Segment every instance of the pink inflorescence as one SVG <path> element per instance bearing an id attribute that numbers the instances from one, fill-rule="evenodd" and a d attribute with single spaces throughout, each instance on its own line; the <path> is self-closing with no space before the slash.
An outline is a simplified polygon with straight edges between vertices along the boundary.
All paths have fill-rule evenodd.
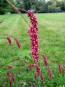
<path id="1" fill-rule="evenodd" d="M 9 81 L 10 87 L 12 87 L 12 85 L 15 80 L 15 78 L 13 74 L 10 73 L 12 72 L 7 72 L 7 74 Z"/>
<path id="2" fill-rule="evenodd" d="M 11 46 L 12 42 L 10 37 L 7 37 L 8 42 Z"/>
<path id="3" fill-rule="evenodd" d="M 36 84 L 31 82 L 27 83 L 32 87 L 36 87 Z"/>
<path id="4" fill-rule="evenodd" d="M 64 73 L 65 71 L 65 65 L 64 67 Z"/>
<path id="5" fill-rule="evenodd" d="M 32 71 L 33 68 L 37 69 L 36 70 L 36 72 L 40 73 L 40 67 L 36 64 L 29 64 L 30 71 Z"/>
<path id="6" fill-rule="evenodd" d="M 18 38 L 14 38 L 15 41 L 19 49 L 21 48 L 20 42 L 16 39 Z"/>
<path id="7" fill-rule="evenodd" d="M 39 76 L 41 80 L 42 84 L 44 82 L 44 78 L 41 72 L 40 73 L 36 72 L 35 71 L 34 78 L 35 79 Z"/>
<path id="8" fill-rule="evenodd" d="M 13 67 L 8 65 L 7 68 L 10 69 Z"/>
<path id="9" fill-rule="evenodd" d="M 29 65 L 31 72 L 33 67 L 34 69 L 35 67 L 36 71 L 34 75 L 34 79 L 36 79 L 38 75 L 40 77 L 42 84 L 44 82 L 44 78 L 41 72 L 40 67 L 36 64 L 31 64 Z"/>
<path id="10" fill-rule="evenodd" d="M 58 66 L 58 70 L 61 75 L 62 72 L 62 67 L 60 63 Z"/>
<path id="11" fill-rule="evenodd" d="M 43 55 L 42 56 L 44 60 L 44 65 L 47 66 L 48 66 L 48 62 L 46 57 L 47 56 Z"/>
<path id="12" fill-rule="evenodd" d="M 30 17 L 30 24 L 31 22 L 30 28 L 28 32 L 29 33 L 31 42 L 32 52 L 31 52 L 34 59 L 34 62 L 38 62 L 39 57 L 38 54 L 38 35 L 37 34 L 38 28 L 37 24 L 38 25 L 37 19 L 35 15 L 34 15 L 32 11 L 28 10 L 27 12 L 29 17 Z"/>
<path id="13" fill-rule="evenodd" d="M 52 80 L 52 72 L 49 66 L 48 69 L 49 79 Z"/>

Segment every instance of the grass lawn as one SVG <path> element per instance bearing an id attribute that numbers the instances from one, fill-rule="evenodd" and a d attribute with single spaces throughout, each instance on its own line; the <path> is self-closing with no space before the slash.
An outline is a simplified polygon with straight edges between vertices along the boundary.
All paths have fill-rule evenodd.
<path id="1" fill-rule="evenodd" d="M 29 85 L 27 83 L 31 81 L 34 82 L 36 82 L 35 81 L 33 77 L 33 73 L 29 72 L 28 68 L 28 64 L 31 63 L 32 63 L 33 58 L 32 60 L 30 53 L 31 49 L 30 46 L 30 42 L 28 33 L 27 33 L 29 28 L 25 21 L 22 19 L 20 15 L 16 14 L 11 14 L 13 15 L 0 15 L 0 21 L 4 21 L 1 23 L 0 24 L 0 66 L 3 66 L 0 69 L 0 87 L 9 87 L 8 81 L 7 79 L 6 72 L 9 71 L 13 73 L 14 73 L 16 81 L 15 82 L 13 85 L 13 87 L 29 87 Z M 65 81 L 65 74 L 59 75 L 58 74 L 58 64 L 61 64 L 63 67 L 65 63 L 65 13 L 53 13 L 51 14 L 36 14 L 37 18 L 38 18 L 39 26 L 38 37 L 39 35 L 39 53 L 40 55 L 39 64 L 41 68 L 41 70 L 46 79 L 44 83 L 45 84 L 40 85 L 40 82 L 36 83 L 39 84 L 35 87 L 61 87 L 65 84 L 64 79 Z M 51 81 L 49 81 L 46 69 L 48 67 L 43 66 L 43 60 L 41 55 L 44 54 L 47 56 L 49 65 L 51 67 L 54 79 Z M 17 38 L 21 44 L 21 49 L 18 49 L 18 48 L 14 40 L 14 38 Z M 12 41 L 12 45 L 9 45 L 7 39 L 7 37 L 10 37 Z M 10 65 L 14 67 L 11 69 L 7 69 L 6 65 Z M 27 15 L 23 14 L 23 15 L 29 23 L 29 21 Z M 23 71 L 20 69 L 25 68 L 25 70 Z M 24 63 L 26 60 L 27 64 Z M 19 60 L 16 59 L 20 58 L 19 59 Z M 54 73 L 55 71 L 55 75 Z M 34 73 L 34 70 L 33 71 Z M 55 76 L 57 77 L 54 77 Z"/>

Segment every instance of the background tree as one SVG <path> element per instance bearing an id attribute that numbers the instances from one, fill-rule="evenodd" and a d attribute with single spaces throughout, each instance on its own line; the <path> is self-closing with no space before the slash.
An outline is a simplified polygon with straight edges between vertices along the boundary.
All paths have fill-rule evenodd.
<path id="1" fill-rule="evenodd" d="M 60 2 L 56 0 L 51 0 L 53 1 L 49 1 L 48 4 L 48 12 L 60 12 L 61 10 L 60 6 L 57 6 L 57 2 Z"/>
<path id="2" fill-rule="evenodd" d="M 9 6 L 7 2 L 3 0 L 0 0 L 0 14 L 3 14 L 8 10 Z"/>
<path id="3" fill-rule="evenodd" d="M 27 10 L 31 9 L 31 5 L 30 0 L 23 0 L 24 8 L 26 10 Z"/>
<path id="4" fill-rule="evenodd" d="M 65 1 L 61 1 L 59 4 L 59 8 L 60 7 L 62 11 L 65 11 Z"/>
<path id="5" fill-rule="evenodd" d="M 0 0 L 0 14 L 5 14 L 7 12 L 11 12 L 15 10 L 5 1 L 7 0 Z M 10 1 L 13 3 L 14 3 L 13 0 Z"/>
<path id="6" fill-rule="evenodd" d="M 46 13 L 49 12 L 65 12 L 65 0 L 60 0 L 62 1 L 56 0 L 50 0 L 47 2 L 44 0 L 9 0 L 19 9 L 30 10 L 31 9 L 36 11 L 37 12 L 43 12 L 41 13 L 46 12 Z M 3 14 L 7 12 L 15 13 L 16 11 L 5 1 L 7 0 L 0 0 L 0 14 Z"/>

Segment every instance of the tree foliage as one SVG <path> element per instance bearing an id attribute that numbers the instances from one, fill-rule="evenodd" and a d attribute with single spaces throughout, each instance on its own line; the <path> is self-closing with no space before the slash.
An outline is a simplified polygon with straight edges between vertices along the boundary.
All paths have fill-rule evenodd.
<path id="1" fill-rule="evenodd" d="M 13 8 L 8 4 L 6 0 L 0 0 L 0 14 L 4 14 L 8 12 L 15 12 Z M 13 3 L 13 0 L 10 1 Z"/>
<path id="2" fill-rule="evenodd" d="M 65 0 L 60 0 L 62 1 L 56 0 L 50 0 L 47 2 L 44 0 L 10 0 L 17 8 L 22 9 L 28 10 L 31 9 L 36 11 L 37 12 L 65 12 Z M 3 14 L 7 12 L 11 12 L 11 13 L 15 12 L 13 8 L 5 1 L 7 0 L 0 0 L 0 14 Z"/>

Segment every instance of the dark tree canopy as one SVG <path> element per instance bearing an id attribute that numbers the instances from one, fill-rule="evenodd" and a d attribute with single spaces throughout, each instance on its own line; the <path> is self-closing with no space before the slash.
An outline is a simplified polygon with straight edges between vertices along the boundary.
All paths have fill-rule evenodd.
<path id="1" fill-rule="evenodd" d="M 23 0 L 25 10 L 31 9 L 31 4 L 30 0 Z"/>
<path id="2" fill-rule="evenodd" d="M 34 12 L 43 12 L 41 13 L 47 12 L 45 13 L 50 12 L 65 12 L 65 0 L 60 0 L 62 1 L 56 0 L 50 0 L 47 2 L 44 0 L 10 0 L 18 9 L 23 10 L 21 9 L 27 10 L 31 10 L 29 9 L 34 10 L 36 11 Z M 9 12 L 13 13 L 16 11 L 5 1 L 7 0 L 0 0 L 0 14 L 5 14 L 3 13 Z"/>
<path id="3" fill-rule="evenodd" d="M 0 14 L 4 14 L 7 9 L 8 5 L 9 6 L 7 2 L 4 0 L 0 0 Z"/>
<path id="4" fill-rule="evenodd" d="M 14 11 L 15 12 L 13 8 L 8 4 L 6 0 L 0 0 L 0 14 L 3 14 L 7 12 L 11 12 Z M 10 1 L 13 2 L 12 0 Z"/>

